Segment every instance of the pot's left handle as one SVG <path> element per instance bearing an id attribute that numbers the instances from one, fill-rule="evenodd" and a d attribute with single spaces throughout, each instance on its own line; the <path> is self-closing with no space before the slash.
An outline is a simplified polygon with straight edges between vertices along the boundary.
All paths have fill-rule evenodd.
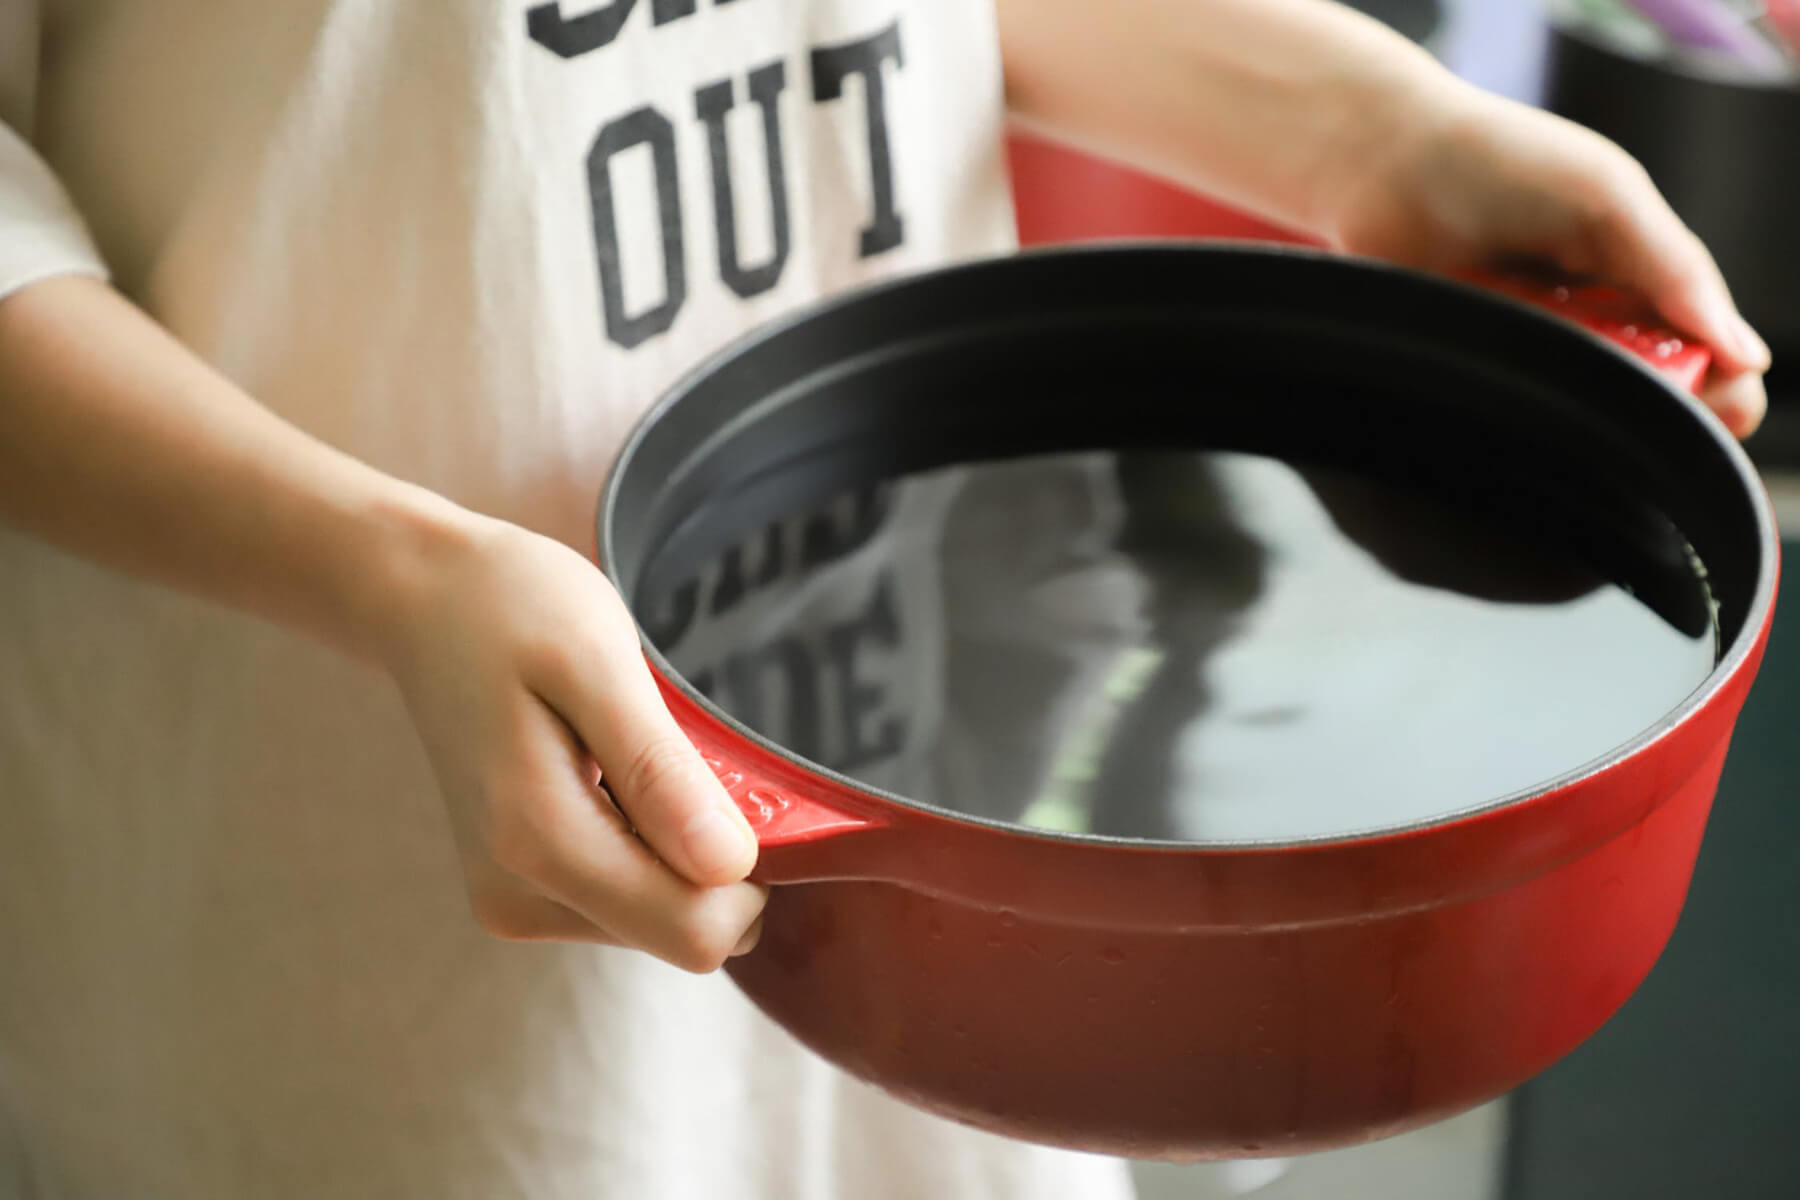
<path id="1" fill-rule="evenodd" d="M 751 878 L 764 883 L 789 883 L 870 877 L 869 836 L 889 827 L 875 800 L 862 796 L 725 729 L 697 701 L 652 668 L 671 714 L 748 821 L 757 838 L 760 857 Z"/>

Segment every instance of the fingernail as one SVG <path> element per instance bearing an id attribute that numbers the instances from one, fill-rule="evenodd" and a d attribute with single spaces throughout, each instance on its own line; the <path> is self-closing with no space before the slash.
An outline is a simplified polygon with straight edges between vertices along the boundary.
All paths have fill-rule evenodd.
<path id="1" fill-rule="evenodd" d="M 732 951 L 730 957 L 741 957 L 753 950 L 760 940 L 762 929 L 762 921 L 760 917 L 742 936 Z"/>
<path id="2" fill-rule="evenodd" d="M 711 808 L 694 817 L 683 830 L 684 847 L 693 866 L 705 873 L 722 873 L 738 868 L 754 850 L 753 839 L 742 824 L 716 808 Z"/>
<path id="3" fill-rule="evenodd" d="M 1772 354 L 1766 342 L 1745 319 L 1739 318 L 1737 322 L 1737 334 L 1740 356 L 1751 369 L 1759 371 L 1766 371 L 1772 363 Z"/>

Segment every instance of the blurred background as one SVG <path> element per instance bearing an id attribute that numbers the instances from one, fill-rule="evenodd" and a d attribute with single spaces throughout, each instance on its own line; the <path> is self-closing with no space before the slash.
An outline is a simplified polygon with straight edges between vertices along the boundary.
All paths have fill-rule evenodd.
<path id="1" fill-rule="evenodd" d="M 1143 1200 L 1187 1200 L 1248 1195 L 1270 1200 L 1789 1200 L 1800 1195 L 1800 1142 L 1791 1131 L 1800 1110 L 1800 825 L 1795 726 L 1800 713 L 1800 597 L 1780 607 L 1763 672 L 1741 723 L 1681 925 L 1657 970 L 1618 1016 L 1584 1048 L 1509 1098 L 1439 1126 L 1359 1149 L 1281 1162 L 1137 1167 Z M 1681 215 L 1713 247 L 1745 311 L 1776 350 L 1769 421 L 1750 445 L 1774 495 L 1792 563 L 1800 540 L 1800 0 L 1354 0 L 1358 7 L 1423 43 L 1459 74 L 1494 91 L 1554 110 L 1608 134 L 1644 162 Z M 1022 240 L 1033 243 L 1138 235 L 1182 235 L 1287 240 L 1288 235 L 1242 213 L 1079 154 L 1021 137 L 1010 147 Z"/>

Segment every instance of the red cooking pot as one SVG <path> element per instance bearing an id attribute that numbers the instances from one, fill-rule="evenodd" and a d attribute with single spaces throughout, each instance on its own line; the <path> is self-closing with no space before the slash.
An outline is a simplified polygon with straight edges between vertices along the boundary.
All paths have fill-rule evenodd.
<path id="1" fill-rule="evenodd" d="M 1592 1034 L 1630 995 L 1655 962 L 1679 914 L 1732 728 L 1762 654 L 1776 591 L 1778 539 L 1766 497 L 1745 454 L 1683 387 L 1705 370 L 1706 352 L 1636 327 L 1619 301 L 1562 293 L 1561 305 L 1612 340 L 1495 290 L 1305 250 L 1188 243 L 1052 249 L 946 269 L 868 288 L 759 331 L 699 368 L 666 397 L 630 439 L 608 487 L 598 528 L 603 566 L 637 611 L 649 577 L 791 511 L 797 497 L 942 464 L 1084 449 L 1156 446 L 1227 448 L 1335 464 L 1508 502 L 1622 553 L 1673 527 L 1706 565 L 1721 637 L 1717 667 L 1683 704 L 1620 748 L 1529 789 L 1409 824 L 1293 841 L 1153 842 L 1051 832 L 957 813 L 860 785 L 757 736 L 704 698 L 645 640 L 672 711 L 759 831 L 759 877 L 773 886 L 760 947 L 728 968 L 738 985 L 771 1017 L 827 1060 L 917 1106 L 1006 1136 L 1133 1157 L 1188 1159 L 1295 1154 L 1393 1134 L 1493 1099 L 1543 1070 Z M 1619 351 L 1624 341 L 1669 373 Z"/>

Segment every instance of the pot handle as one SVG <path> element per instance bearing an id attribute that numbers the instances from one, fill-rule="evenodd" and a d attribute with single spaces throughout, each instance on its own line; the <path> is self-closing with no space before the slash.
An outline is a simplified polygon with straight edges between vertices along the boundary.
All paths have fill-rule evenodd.
<path id="1" fill-rule="evenodd" d="M 1697 392 L 1711 365 L 1713 356 L 1710 348 L 1671 330 L 1659 315 L 1641 299 L 1619 289 L 1607 286 L 1548 281 L 1521 274 L 1482 272 L 1464 276 L 1470 282 L 1536 305 L 1598 334 L 1639 357 L 1685 390 Z"/>
<path id="2" fill-rule="evenodd" d="M 672 683 L 653 667 L 653 672 L 670 712 L 749 823 L 758 840 L 759 857 L 751 878 L 762 883 L 814 882 L 827 879 L 868 878 L 872 873 L 862 848 L 865 836 L 888 827 L 876 801 L 806 768 L 724 726 L 686 692 Z"/>

